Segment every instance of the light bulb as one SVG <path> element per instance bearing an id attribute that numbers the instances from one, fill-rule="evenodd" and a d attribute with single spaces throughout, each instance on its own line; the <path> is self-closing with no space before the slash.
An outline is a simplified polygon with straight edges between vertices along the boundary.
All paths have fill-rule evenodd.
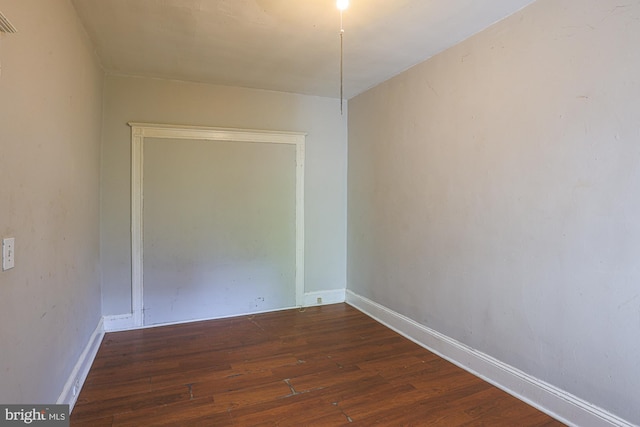
<path id="1" fill-rule="evenodd" d="M 348 8 L 349 4 L 349 0 L 337 0 L 336 4 L 338 9 L 342 11 Z"/>

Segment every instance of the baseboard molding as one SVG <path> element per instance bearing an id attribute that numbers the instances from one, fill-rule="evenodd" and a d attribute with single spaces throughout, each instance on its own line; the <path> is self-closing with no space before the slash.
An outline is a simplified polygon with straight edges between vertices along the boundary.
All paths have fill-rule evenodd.
<path id="1" fill-rule="evenodd" d="M 198 322 L 205 320 L 210 320 L 221 319 L 229 317 L 245 316 L 273 311 L 287 310 L 296 307 L 283 307 L 270 310 L 246 313 L 240 313 L 227 316 L 209 317 L 202 319 L 194 319 L 151 325 L 137 325 L 134 318 L 133 313 L 116 314 L 103 317 L 105 332 L 111 332 L 126 331 L 134 329 L 141 329 L 162 326 L 174 325 L 183 323 Z M 332 289 L 334 290 L 311 292 L 305 293 L 303 297 L 303 307 L 309 307 L 317 305 L 337 304 L 346 301 L 346 289 Z"/>
<path id="2" fill-rule="evenodd" d="M 132 330 L 144 329 L 192 323 L 205 321 L 225 319 L 234 317 L 251 316 L 258 314 L 281 311 L 286 310 L 295 309 L 298 307 L 293 306 L 289 307 L 275 308 L 274 309 L 249 312 L 226 315 L 192 319 L 174 321 L 155 324 L 150 324 L 136 325 L 132 313 L 119 315 L 104 316 L 105 326 L 105 332 L 116 332 Z"/>
<path id="3" fill-rule="evenodd" d="M 331 290 L 311 292 L 304 294 L 303 306 L 315 306 L 332 304 L 341 303 L 345 302 L 346 298 L 346 289 L 338 289 L 336 290 Z"/>
<path id="4" fill-rule="evenodd" d="M 116 332 L 121 331 L 173 325 L 194 322 L 220 319 L 232 317 L 244 316 L 283 310 L 293 309 L 297 307 L 284 307 L 270 310 L 242 313 L 224 316 L 211 317 L 164 323 L 151 325 L 136 325 L 134 317 L 132 313 L 104 316 L 104 332 Z M 303 299 L 303 307 L 312 306 L 325 305 L 345 302 L 346 296 L 346 289 L 339 289 L 335 290 L 330 290 L 305 293 Z M 319 297 L 322 302 L 317 302 Z"/>
<path id="5" fill-rule="evenodd" d="M 400 334 L 453 363 L 570 426 L 616 427 L 638 427 L 622 419 L 565 391 L 525 373 L 490 356 L 476 350 L 364 297 L 347 290 L 345 295 L 347 303 Z"/>
<path id="6" fill-rule="evenodd" d="M 98 351 L 104 335 L 103 319 L 101 317 L 97 326 L 90 337 L 88 342 L 78 359 L 65 384 L 56 404 L 68 404 L 71 412 L 76 402 L 76 401 Z"/>
<path id="7" fill-rule="evenodd" d="M 103 316 L 104 328 L 105 332 L 113 332 L 126 330 L 133 329 L 136 327 L 132 312 L 127 314 Z"/>

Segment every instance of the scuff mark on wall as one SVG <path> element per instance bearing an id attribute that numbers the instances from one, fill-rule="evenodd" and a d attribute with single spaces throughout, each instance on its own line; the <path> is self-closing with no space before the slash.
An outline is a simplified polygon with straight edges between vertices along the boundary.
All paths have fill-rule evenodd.
<path id="1" fill-rule="evenodd" d="M 640 294 L 636 294 L 636 295 L 622 303 L 623 304 L 618 305 L 618 308 L 619 310 L 626 306 L 630 304 L 637 299 L 640 295 Z"/>

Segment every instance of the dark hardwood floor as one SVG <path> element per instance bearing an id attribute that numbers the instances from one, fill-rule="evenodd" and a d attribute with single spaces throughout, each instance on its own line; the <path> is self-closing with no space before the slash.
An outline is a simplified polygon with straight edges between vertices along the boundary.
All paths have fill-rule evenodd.
<path id="1" fill-rule="evenodd" d="M 558 426 L 562 424 L 395 333 L 345 303 L 327 306 L 106 334 L 71 417 L 71 426 L 140 426 L 163 425 L 188 426 L 291 426 L 374 425 L 407 426 L 431 425 L 446 426 Z"/>

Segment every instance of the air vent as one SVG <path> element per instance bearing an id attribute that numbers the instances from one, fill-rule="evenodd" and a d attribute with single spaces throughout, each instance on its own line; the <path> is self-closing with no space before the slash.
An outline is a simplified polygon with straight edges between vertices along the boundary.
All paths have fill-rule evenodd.
<path id="1" fill-rule="evenodd" d="M 15 33 L 18 31 L 17 30 L 2 13 L 1 11 L 0 14 L 0 33 Z"/>

